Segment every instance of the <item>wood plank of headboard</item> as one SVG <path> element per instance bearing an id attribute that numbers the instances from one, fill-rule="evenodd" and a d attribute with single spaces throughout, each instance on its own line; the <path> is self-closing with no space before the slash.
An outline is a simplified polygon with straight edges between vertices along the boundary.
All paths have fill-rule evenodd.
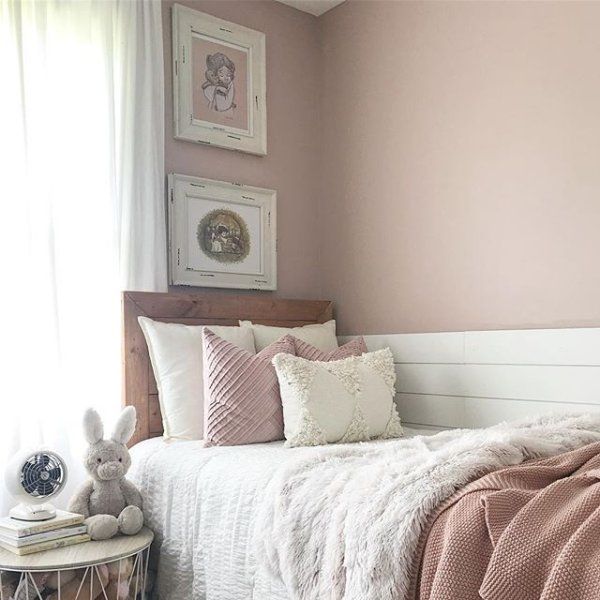
<path id="1" fill-rule="evenodd" d="M 314 323 L 323 323 L 333 318 L 333 305 L 331 301 L 282 299 L 255 295 L 220 295 L 209 293 L 194 294 L 133 292 L 123 292 L 123 404 L 135 406 L 138 416 L 136 429 L 130 444 L 152 437 L 162 435 L 162 425 L 156 385 L 151 367 L 145 338 L 137 320 L 140 315 L 161 321 L 197 325 L 206 324 L 237 325 L 240 319 L 268 325 L 290 327 Z"/>
<path id="2" fill-rule="evenodd" d="M 148 383 L 149 369 L 150 365 L 148 351 L 144 336 L 137 320 L 138 316 L 143 316 L 144 312 L 138 306 L 131 294 L 124 292 L 122 298 L 123 324 L 123 347 L 122 351 L 123 365 L 122 383 L 123 389 L 123 405 L 132 405 L 136 408 L 137 416 L 137 422 L 135 431 L 129 443 L 132 445 L 143 439 L 150 437 L 148 392 L 149 387 Z"/>

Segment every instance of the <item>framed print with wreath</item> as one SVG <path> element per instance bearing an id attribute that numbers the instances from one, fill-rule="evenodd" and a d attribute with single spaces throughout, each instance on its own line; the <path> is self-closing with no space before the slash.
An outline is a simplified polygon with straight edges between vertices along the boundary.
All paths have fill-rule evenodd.
<path id="1" fill-rule="evenodd" d="M 169 174 L 169 251 L 170 283 L 174 285 L 185 285 L 226 288 L 275 290 L 277 278 L 276 241 L 276 192 L 272 190 L 176 174 Z"/>
<path id="2" fill-rule="evenodd" d="M 174 130 L 176 138 L 261 155 L 267 154 L 266 108 L 265 34 L 175 3 L 172 10 L 173 36 L 173 58 Z"/>

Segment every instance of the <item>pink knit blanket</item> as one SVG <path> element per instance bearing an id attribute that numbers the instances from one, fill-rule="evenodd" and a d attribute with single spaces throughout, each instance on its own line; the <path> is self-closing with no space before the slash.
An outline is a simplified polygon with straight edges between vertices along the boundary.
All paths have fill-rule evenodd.
<path id="1" fill-rule="evenodd" d="M 462 489 L 438 508 L 423 532 L 416 561 L 420 564 L 412 584 L 411 596 L 413 600 L 583 600 L 600 600 L 600 441 L 554 457 L 503 469 L 485 476 Z"/>

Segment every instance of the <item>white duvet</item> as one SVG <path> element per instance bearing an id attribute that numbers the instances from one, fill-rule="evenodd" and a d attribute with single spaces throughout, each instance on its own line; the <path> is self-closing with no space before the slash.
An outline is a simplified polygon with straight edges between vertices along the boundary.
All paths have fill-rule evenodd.
<path id="1" fill-rule="evenodd" d="M 158 551 L 157 580 L 155 590 L 161 600 L 241 600 L 277 598 L 277 594 L 270 592 L 268 583 L 260 584 L 265 590 L 255 590 L 253 554 L 251 550 L 251 534 L 257 499 L 273 472 L 289 455 L 289 450 L 283 448 L 283 443 L 260 444 L 247 446 L 203 448 L 201 442 L 189 441 L 164 442 L 161 437 L 139 443 L 131 449 L 132 465 L 129 475 L 142 492 L 146 523 L 155 533 Z"/>
<path id="2" fill-rule="evenodd" d="M 176 441 L 167 443 L 160 437 L 139 443 L 131 449 L 132 466 L 128 476 L 137 484 L 143 496 L 146 524 L 155 532 L 158 563 L 158 577 L 155 589 L 162 600 L 289 600 L 282 583 L 266 575 L 262 569 L 256 569 L 253 536 L 259 498 L 278 468 L 296 460 L 308 458 L 323 450 L 316 448 L 284 448 L 282 442 L 242 446 L 203 448 L 201 442 Z M 405 429 L 406 434 L 424 433 Z"/>

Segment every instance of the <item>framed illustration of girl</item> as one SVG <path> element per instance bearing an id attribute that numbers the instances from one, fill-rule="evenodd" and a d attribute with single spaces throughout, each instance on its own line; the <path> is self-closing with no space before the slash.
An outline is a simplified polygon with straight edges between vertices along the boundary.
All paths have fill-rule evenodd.
<path id="1" fill-rule="evenodd" d="M 232 23 L 175 3 L 172 10 L 173 34 L 173 51 L 174 129 L 176 138 L 261 155 L 267 155 L 266 110 L 265 38 L 263 33 Z"/>

